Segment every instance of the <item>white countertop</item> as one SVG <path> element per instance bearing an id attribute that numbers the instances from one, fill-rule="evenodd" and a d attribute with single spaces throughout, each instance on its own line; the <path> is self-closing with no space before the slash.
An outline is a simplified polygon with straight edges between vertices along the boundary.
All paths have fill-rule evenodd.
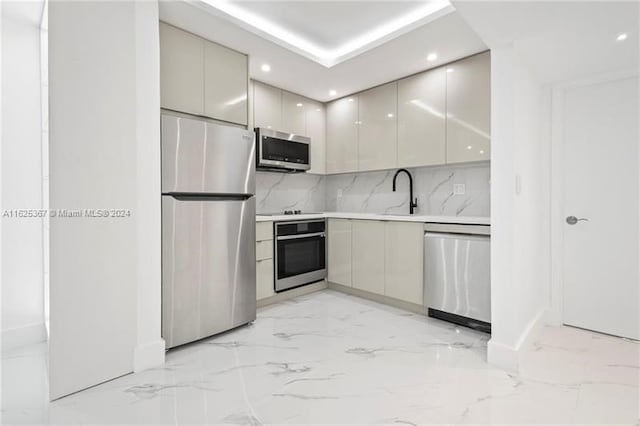
<path id="1" fill-rule="evenodd" d="M 393 221 L 432 223 L 463 224 L 482 225 L 490 225 L 490 217 L 458 216 L 441 216 L 419 215 L 396 215 L 386 214 L 364 213 L 334 212 L 319 213 L 294 215 L 257 215 L 255 219 L 259 222 L 269 221 L 302 220 L 324 218 L 332 218 Z"/>

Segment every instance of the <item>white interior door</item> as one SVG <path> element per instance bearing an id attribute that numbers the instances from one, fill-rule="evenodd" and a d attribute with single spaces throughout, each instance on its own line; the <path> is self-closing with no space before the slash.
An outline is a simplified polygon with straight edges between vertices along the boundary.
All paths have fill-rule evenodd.
<path id="1" fill-rule="evenodd" d="M 564 216 L 563 233 L 563 319 L 565 324 L 635 339 L 640 339 L 639 311 L 638 228 L 639 217 L 638 120 L 638 76 L 566 89 L 564 100 L 563 171 Z M 574 215 L 578 221 L 569 220 Z"/>

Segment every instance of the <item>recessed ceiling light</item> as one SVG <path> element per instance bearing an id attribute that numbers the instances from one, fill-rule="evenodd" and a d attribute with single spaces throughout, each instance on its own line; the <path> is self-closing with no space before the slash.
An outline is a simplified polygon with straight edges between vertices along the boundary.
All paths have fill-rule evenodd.
<path id="1" fill-rule="evenodd" d="M 394 114 L 392 113 L 388 113 L 387 116 L 389 118 L 393 118 L 394 116 Z"/>
<path id="2" fill-rule="evenodd" d="M 628 38 L 628 34 L 626 33 L 622 33 L 618 35 L 616 39 L 618 41 L 623 41 L 627 39 Z"/>
<path id="3" fill-rule="evenodd" d="M 451 73 L 455 71 L 454 70 L 453 68 L 447 68 L 446 71 L 447 73 Z"/>
<path id="4" fill-rule="evenodd" d="M 264 72 L 270 72 L 271 68 L 269 64 L 264 64 L 261 66 L 261 70 Z"/>
<path id="5" fill-rule="evenodd" d="M 435 53 L 429 53 L 426 59 L 429 61 L 435 61 L 438 57 L 439 56 Z"/>
<path id="6" fill-rule="evenodd" d="M 353 98 L 349 98 L 348 101 L 349 102 L 354 102 L 354 99 Z"/>
<path id="7" fill-rule="evenodd" d="M 301 103 L 297 103 L 296 105 L 297 107 L 301 107 L 304 105 Z"/>
<path id="8" fill-rule="evenodd" d="M 334 96 L 338 93 L 334 90 L 330 90 L 329 93 L 330 96 Z"/>

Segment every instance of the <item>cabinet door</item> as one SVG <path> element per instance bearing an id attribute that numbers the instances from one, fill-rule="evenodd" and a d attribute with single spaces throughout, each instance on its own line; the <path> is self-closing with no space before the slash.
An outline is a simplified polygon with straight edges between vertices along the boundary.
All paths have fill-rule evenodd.
<path id="1" fill-rule="evenodd" d="M 398 81 L 398 143 L 397 147 L 398 167 L 412 167 L 445 164 L 446 144 L 446 124 L 445 120 L 446 106 L 446 73 L 444 68 L 438 68 Z"/>
<path id="2" fill-rule="evenodd" d="M 282 91 L 282 117 L 281 128 L 277 130 L 307 136 L 306 132 L 306 123 L 305 104 L 308 100 L 300 96 L 286 91 Z"/>
<path id="3" fill-rule="evenodd" d="M 378 221 L 354 220 L 352 223 L 352 287 L 373 293 L 384 295 L 385 271 L 385 229 L 384 222 Z"/>
<path id="4" fill-rule="evenodd" d="M 397 83 L 393 82 L 366 91 L 359 94 L 359 104 L 358 109 L 359 123 L 358 146 L 358 170 L 363 171 L 392 168 L 396 167 L 397 161 Z"/>
<path id="5" fill-rule="evenodd" d="M 256 81 L 254 83 L 254 127 L 260 127 L 269 128 L 280 131 L 282 123 L 282 90 Z"/>
<path id="6" fill-rule="evenodd" d="M 424 228 L 423 223 L 385 222 L 385 296 L 421 305 L 423 304 L 423 242 Z"/>
<path id="7" fill-rule="evenodd" d="M 490 84 L 490 54 L 489 52 L 471 57 L 448 66 L 446 74 L 447 108 L 446 130 L 447 134 L 447 163 L 456 163 L 486 160 L 490 160 L 490 111 L 491 107 Z"/>
<path id="8" fill-rule="evenodd" d="M 327 173 L 340 173 L 357 171 L 358 167 L 358 97 L 352 95 L 351 97 L 340 99 L 332 102 L 327 105 L 326 114 L 326 169 Z"/>
<path id="9" fill-rule="evenodd" d="M 351 257 L 352 251 L 352 232 L 350 220 L 336 219 L 328 219 L 328 281 L 347 286 L 351 286 L 352 282 L 352 261 Z"/>
<path id="10" fill-rule="evenodd" d="M 257 261 L 256 266 L 256 299 L 258 300 L 275 295 L 274 288 L 274 263 L 273 259 L 266 259 L 264 260 Z"/>
<path id="11" fill-rule="evenodd" d="M 220 120 L 246 125 L 247 121 L 248 67 L 248 59 L 245 55 L 212 42 L 204 42 L 204 87 L 205 91 L 204 105 L 205 115 Z"/>
<path id="12" fill-rule="evenodd" d="M 310 158 L 311 162 L 311 167 L 307 173 L 321 174 L 325 174 L 326 169 L 325 164 L 326 159 L 325 152 L 325 110 L 323 105 L 317 102 L 309 101 L 305 104 L 306 116 L 306 136 L 311 138 Z"/>
<path id="13" fill-rule="evenodd" d="M 160 23 L 160 70 L 161 92 L 161 107 L 173 110 L 200 115 L 204 114 L 204 40 L 196 36 L 164 23 Z"/>

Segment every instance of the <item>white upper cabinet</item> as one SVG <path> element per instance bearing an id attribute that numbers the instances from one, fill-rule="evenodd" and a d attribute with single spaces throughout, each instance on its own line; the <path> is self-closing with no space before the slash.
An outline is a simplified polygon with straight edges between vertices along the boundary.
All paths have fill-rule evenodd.
<path id="1" fill-rule="evenodd" d="M 285 132 L 301 135 L 306 135 L 306 117 L 305 104 L 308 100 L 303 97 L 287 91 L 282 91 L 282 115 L 281 126 L 278 130 Z"/>
<path id="2" fill-rule="evenodd" d="M 341 99 L 328 103 L 326 109 L 326 173 L 338 173 L 353 172 L 358 170 L 358 96 L 352 96 Z"/>
<path id="3" fill-rule="evenodd" d="M 279 89 L 254 80 L 254 127 L 258 127 L 269 128 L 275 130 L 281 130 L 282 124 L 282 91 Z"/>
<path id="4" fill-rule="evenodd" d="M 325 108 L 321 103 L 308 100 L 304 105 L 306 117 L 306 136 L 311 138 L 310 158 L 311 162 L 311 167 L 307 173 L 320 174 L 325 174 L 326 168 L 325 121 Z"/>
<path id="5" fill-rule="evenodd" d="M 247 121 L 248 67 L 248 57 L 235 51 L 214 43 L 206 42 L 204 46 L 204 115 L 226 121 L 246 125 Z"/>
<path id="6" fill-rule="evenodd" d="M 196 36 L 164 23 L 160 23 L 160 69 L 161 91 L 161 106 L 168 109 L 198 115 L 202 115 L 204 111 L 204 92 L 203 88 L 204 78 L 204 40 Z"/>
<path id="7" fill-rule="evenodd" d="M 490 113 L 491 105 L 490 82 L 490 53 L 486 52 L 455 63 L 446 67 L 447 95 L 447 118 L 446 122 L 447 142 L 447 152 L 446 159 L 447 163 L 455 163 L 486 160 L 490 160 Z"/>
<path id="8" fill-rule="evenodd" d="M 248 64 L 247 56 L 164 23 L 160 23 L 160 62 L 161 106 L 167 109 L 247 125 Z"/>
<path id="9" fill-rule="evenodd" d="M 393 168 L 397 166 L 397 83 L 393 82 L 366 91 L 359 94 L 358 117 L 359 124 L 358 145 L 358 170 L 362 171 Z"/>
<path id="10" fill-rule="evenodd" d="M 446 77 L 445 68 L 436 68 L 398 81 L 398 142 L 397 147 L 398 167 L 412 167 L 444 164 L 446 157 Z"/>

